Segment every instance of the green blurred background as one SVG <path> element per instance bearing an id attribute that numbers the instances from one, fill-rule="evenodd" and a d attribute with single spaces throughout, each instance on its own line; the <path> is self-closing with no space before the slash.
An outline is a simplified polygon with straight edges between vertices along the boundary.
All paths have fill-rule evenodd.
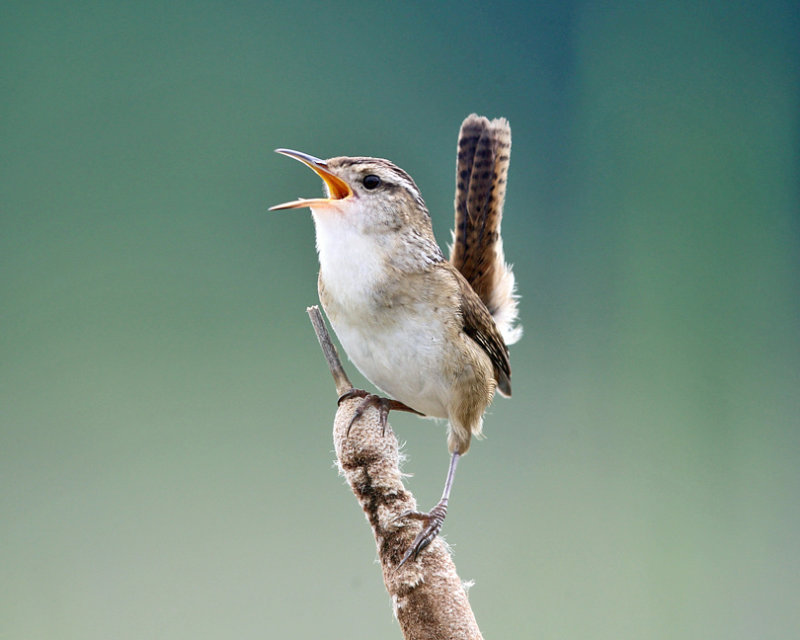
<path id="1" fill-rule="evenodd" d="M 800 636 L 800 38 L 797 2 L 537 2 L 516 4 L 261 2 L 5 2 L 0 13 L 0 639 L 251 638 L 399 638 L 367 524 L 332 464 L 333 386 L 304 310 L 316 300 L 316 256 L 309 212 L 268 214 L 270 204 L 320 193 L 316 176 L 271 150 L 283 145 L 319 155 L 375 155 L 389 158 L 414 175 L 432 212 L 440 244 L 450 239 L 457 126 L 469 112 L 509 117 L 515 137 L 504 226 L 507 258 L 516 265 L 526 336 L 512 350 L 515 398 L 495 403 L 486 420 L 487 437 L 460 466 L 446 531 L 486 638 L 787 638 Z M 424 507 L 438 499 L 447 464 L 444 426 L 394 414 L 391 421 L 406 446 L 411 487 Z"/>

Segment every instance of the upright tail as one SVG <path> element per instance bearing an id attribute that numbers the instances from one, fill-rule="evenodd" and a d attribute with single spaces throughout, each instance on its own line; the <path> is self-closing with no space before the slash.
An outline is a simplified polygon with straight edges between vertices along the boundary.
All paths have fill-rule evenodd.
<path id="1" fill-rule="evenodd" d="M 461 126 L 458 143 L 455 203 L 455 226 L 449 260 L 464 276 L 489 310 L 506 344 L 514 344 L 522 336 L 522 327 L 516 324 L 518 315 L 515 281 L 511 266 L 505 263 L 501 233 L 501 224 L 507 177 L 510 160 L 511 136 L 510 125 L 504 117 L 492 120 L 473 114 L 465 119 Z"/>

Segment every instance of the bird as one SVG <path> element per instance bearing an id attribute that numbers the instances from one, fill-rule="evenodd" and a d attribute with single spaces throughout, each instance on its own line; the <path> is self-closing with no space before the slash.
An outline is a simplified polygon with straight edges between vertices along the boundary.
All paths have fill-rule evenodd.
<path id="1" fill-rule="evenodd" d="M 482 436 L 483 417 L 496 392 L 511 397 L 511 371 L 508 346 L 522 337 L 513 269 L 504 259 L 501 225 L 510 158 L 511 130 L 506 118 L 491 119 L 472 113 L 462 122 L 457 143 L 455 215 L 449 258 L 445 257 L 434 236 L 430 213 L 412 176 L 388 160 L 375 157 L 334 157 L 326 160 L 298 151 L 282 148 L 275 151 L 304 163 L 323 180 L 325 195 L 320 198 L 302 198 L 271 207 L 271 211 L 309 208 L 313 216 L 319 262 L 318 290 L 321 303 L 337 337 L 351 361 L 386 397 L 355 388 L 338 398 L 362 397 L 350 425 L 370 406 L 378 407 L 383 428 L 390 410 L 401 410 L 448 420 L 447 439 L 451 459 L 441 500 L 428 512 L 406 511 L 398 518 L 422 520 L 423 527 L 397 566 L 417 557 L 442 530 L 458 461 L 469 450 L 472 438 Z"/>

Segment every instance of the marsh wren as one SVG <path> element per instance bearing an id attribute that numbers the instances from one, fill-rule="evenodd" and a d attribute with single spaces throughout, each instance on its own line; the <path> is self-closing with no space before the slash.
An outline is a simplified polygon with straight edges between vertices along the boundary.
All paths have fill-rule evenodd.
<path id="1" fill-rule="evenodd" d="M 448 443 L 451 459 L 442 499 L 429 513 L 407 512 L 400 516 L 422 520 L 426 524 L 400 563 L 418 555 L 442 529 L 458 458 L 469 450 L 472 436 L 481 436 L 484 413 L 496 390 L 506 397 L 511 395 L 508 347 L 520 338 L 513 272 L 505 262 L 500 231 L 510 153 L 511 137 L 509 123 L 503 118 L 492 120 L 472 114 L 463 121 L 458 140 L 454 233 L 448 261 L 434 239 L 430 215 L 413 178 L 390 161 L 372 157 L 336 157 L 325 161 L 297 151 L 279 148 L 277 152 L 301 161 L 321 177 L 327 190 L 324 198 L 300 199 L 275 206 L 270 210 L 310 208 L 313 215 L 320 266 L 318 287 L 321 303 L 340 342 L 358 369 L 390 399 L 353 389 L 342 397 L 363 397 L 354 420 L 370 405 L 378 406 L 384 426 L 389 409 L 401 409 L 448 420 Z"/>

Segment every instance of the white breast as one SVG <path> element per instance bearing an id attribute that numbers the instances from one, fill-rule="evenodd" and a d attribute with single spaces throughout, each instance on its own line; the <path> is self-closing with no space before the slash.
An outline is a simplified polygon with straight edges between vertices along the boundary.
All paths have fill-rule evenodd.
<path id="1" fill-rule="evenodd" d="M 442 344 L 445 338 L 445 325 L 437 318 L 431 317 L 428 309 L 416 304 L 388 307 L 381 303 L 386 287 L 398 284 L 387 282 L 387 273 L 382 256 L 387 249 L 379 245 L 380 239 L 362 233 L 336 217 L 340 213 L 327 211 L 314 214 L 317 231 L 317 245 L 325 291 L 324 308 L 341 343 L 351 360 L 370 381 L 390 396 L 431 417 L 447 417 L 447 399 L 451 389 L 443 386 Z"/>

